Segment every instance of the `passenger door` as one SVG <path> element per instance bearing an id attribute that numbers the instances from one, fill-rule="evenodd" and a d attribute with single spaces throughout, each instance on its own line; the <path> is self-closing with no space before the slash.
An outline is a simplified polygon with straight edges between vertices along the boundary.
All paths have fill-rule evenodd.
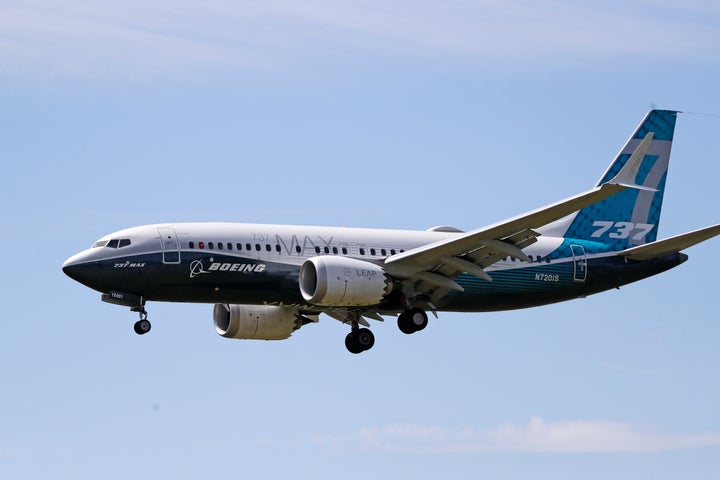
<path id="1" fill-rule="evenodd" d="M 160 239 L 162 251 L 162 259 L 163 263 L 170 264 L 180 263 L 180 251 L 179 244 L 175 230 L 172 228 L 166 227 L 162 227 L 158 229 L 160 235 Z"/>

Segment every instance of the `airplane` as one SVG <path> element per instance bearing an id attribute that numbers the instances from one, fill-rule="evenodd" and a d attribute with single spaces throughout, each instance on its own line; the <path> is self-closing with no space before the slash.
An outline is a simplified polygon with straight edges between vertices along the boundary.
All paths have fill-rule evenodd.
<path id="1" fill-rule="evenodd" d="M 689 258 L 682 250 L 720 234 L 720 224 L 657 241 L 657 234 L 673 137 L 678 110 L 650 110 L 593 188 L 550 205 L 466 233 L 454 227 L 440 226 L 424 231 L 229 223 L 178 223 L 137 226 L 106 235 L 85 250 L 67 259 L 61 268 L 69 277 L 101 293 L 102 301 L 128 307 L 140 316 L 133 329 L 141 335 L 150 331 L 146 301 L 213 303 L 213 321 L 217 333 L 226 338 L 276 340 L 286 339 L 302 327 L 317 322 L 321 313 L 351 326 L 344 345 L 354 355 L 372 348 L 376 340 L 368 320 L 382 321 L 384 316 L 397 317 L 397 326 L 406 335 L 423 330 L 428 323 L 428 312 L 484 312 L 532 307 L 584 297 L 641 280 L 678 266 Z"/>

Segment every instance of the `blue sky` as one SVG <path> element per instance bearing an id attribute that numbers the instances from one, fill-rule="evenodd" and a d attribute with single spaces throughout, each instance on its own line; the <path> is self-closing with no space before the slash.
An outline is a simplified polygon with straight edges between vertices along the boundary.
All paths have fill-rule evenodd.
<path id="1" fill-rule="evenodd" d="M 691 261 L 666 274 L 590 298 L 531 310 L 484 314 L 443 314 L 420 334 L 405 337 L 391 321 L 373 326 L 377 340 L 373 350 L 357 357 L 344 351 L 345 327 L 326 316 L 283 342 L 233 341 L 215 335 L 210 305 L 150 304 L 153 333 L 140 338 L 131 331 L 135 316 L 62 275 L 61 262 L 107 233 L 134 225 L 170 221 L 231 221 L 423 229 L 440 224 L 476 228 L 566 197 L 592 186 L 648 109 L 655 107 L 685 110 L 678 120 L 660 232 L 665 237 L 718 222 L 720 98 L 720 7 L 710 2 L 508 2 L 265 1 L 241 3 L 172 1 L 106 3 L 10 0 L 0 7 L 0 144 L 5 182 L 0 194 L 4 224 L 4 333 L 0 338 L 0 475 L 4 478 L 195 478 L 208 475 L 263 476 L 466 478 L 714 478 L 720 467 L 720 361 L 717 313 L 717 238 L 688 250 Z"/>

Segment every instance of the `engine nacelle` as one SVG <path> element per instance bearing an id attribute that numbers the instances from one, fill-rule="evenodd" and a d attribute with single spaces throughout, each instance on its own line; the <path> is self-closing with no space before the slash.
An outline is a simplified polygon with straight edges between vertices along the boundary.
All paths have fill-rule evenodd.
<path id="1" fill-rule="evenodd" d="M 378 304 L 392 289 L 392 282 L 381 267 L 369 262 L 345 257 L 331 256 L 318 256 L 307 259 L 302 265 L 299 278 L 299 283 L 302 296 L 308 303 L 324 306 L 368 306 Z"/>
<path id="2" fill-rule="evenodd" d="M 297 310 L 277 306 L 222 304 L 215 304 L 213 312 L 213 319 L 216 331 L 220 335 L 227 338 L 244 339 L 277 340 L 287 339 L 293 331 L 299 329 L 302 324 L 302 317 L 298 316 Z"/>

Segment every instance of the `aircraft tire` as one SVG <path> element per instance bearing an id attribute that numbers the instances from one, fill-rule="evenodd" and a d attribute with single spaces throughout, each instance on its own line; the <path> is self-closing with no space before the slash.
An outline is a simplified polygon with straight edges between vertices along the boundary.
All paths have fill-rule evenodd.
<path id="1" fill-rule="evenodd" d="M 355 342 L 361 347 L 364 352 L 370 349 L 374 346 L 375 340 L 374 333 L 373 335 L 372 331 L 366 328 L 362 328 L 354 332 Z"/>
<path id="2" fill-rule="evenodd" d="M 408 311 L 408 316 L 409 322 L 415 332 L 423 330 L 427 326 L 428 322 L 428 318 L 427 313 L 423 310 L 419 308 L 415 308 Z"/>
<path id="3" fill-rule="evenodd" d="M 363 350 L 361 346 L 357 342 L 355 337 L 354 332 L 349 332 L 345 338 L 345 345 L 347 349 L 350 353 L 357 354 L 361 353 Z"/>
<path id="4" fill-rule="evenodd" d="M 419 308 L 414 308 L 403 312 L 398 317 L 398 326 L 401 331 L 406 334 L 411 334 L 424 329 L 428 323 L 428 318 L 426 312 Z"/>
<path id="5" fill-rule="evenodd" d="M 146 319 L 145 319 L 137 321 L 134 325 L 134 331 L 139 335 L 143 335 L 149 332 L 151 328 L 151 323 Z"/>
<path id="6" fill-rule="evenodd" d="M 410 322 L 409 316 L 407 312 L 402 312 L 398 317 L 397 321 L 398 327 L 400 331 L 408 335 L 414 333 L 415 331 Z"/>

